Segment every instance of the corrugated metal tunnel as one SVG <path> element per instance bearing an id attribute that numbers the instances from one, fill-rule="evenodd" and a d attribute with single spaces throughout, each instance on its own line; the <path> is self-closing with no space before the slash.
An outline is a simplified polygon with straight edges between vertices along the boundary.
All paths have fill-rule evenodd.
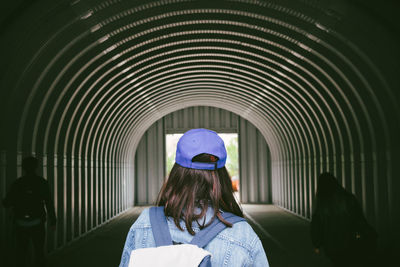
<path id="1" fill-rule="evenodd" d="M 214 1 L 164 0 L 149 1 L 107 0 L 74 1 L 66 0 L 15 1 L 1 11 L 3 15 L 1 27 L 0 156 L 0 198 L 4 196 L 12 181 L 21 174 L 21 158 L 34 153 L 43 163 L 42 173 L 49 181 L 53 191 L 58 219 L 57 232 L 48 236 L 49 251 L 61 248 L 135 205 L 152 203 L 165 176 L 164 135 L 170 132 L 180 132 L 195 127 L 206 127 L 223 132 L 235 132 L 239 134 L 242 203 L 267 203 L 274 204 L 305 218 L 310 218 L 318 173 L 329 170 L 337 176 L 343 186 L 357 196 L 370 223 L 378 230 L 383 246 L 389 246 L 399 239 L 400 193 L 399 169 L 400 133 L 399 26 L 394 2 L 384 1 L 386 5 L 376 6 L 374 1 L 268 1 L 246 0 Z M 1 250 L 7 246 L 10 224 L 6 212 L 1 209 Z"/>

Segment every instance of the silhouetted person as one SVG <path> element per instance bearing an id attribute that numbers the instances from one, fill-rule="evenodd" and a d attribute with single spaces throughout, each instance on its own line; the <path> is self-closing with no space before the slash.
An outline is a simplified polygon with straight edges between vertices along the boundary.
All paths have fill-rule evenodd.
<path id="1" fill-rule="evenodd" d="M 3 201 L 4 207 L 13 209 L 13 220 L 15 228 L 16 238 L 16 260 L 17 266 L 26 266 L 28 257 L 28 246 L 31 239 L 34 251 L 34 262 L 35 266 L 45 266 L 45 257 L 44 253 L 45 235 L 46 209 L 48 214 L 50 225 L 54 228 L 56 224 L 56 219 L 54 207 L 48 183 L 43 177 L 36 175 L 36 171 L 38 166 L 38 160 L 33 157 L 25 157 L 22 162 L 22 168 L 25 175 L 14 181 L 6 197 Z"/>
<path id="2" fill-rule="evenodd" d="M 376 248 L 376 241 L 377 235 L 374 229 L 367 223 L 362 210 L 354 195 L 346 191 L 338 182 L 332 174 L 328 173 L 323 173 L 319 176 L 316 197 L 316 207 L 312 217 L 311 226 L 311 237 L 317 254 L 322 247 L 326 255 L 334 264 L 334 266 L 339 266 L 343 267 L 348 266 L 369 266 L 373 261 Z"/>

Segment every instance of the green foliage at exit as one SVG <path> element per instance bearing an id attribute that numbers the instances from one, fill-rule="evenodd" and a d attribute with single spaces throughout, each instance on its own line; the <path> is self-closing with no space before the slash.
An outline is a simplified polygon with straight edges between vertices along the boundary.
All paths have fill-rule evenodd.
<path id="1" fill-rule="evenodd" d="M 174 152 L 170 154 L 167 158 L 167 174 L 169 175 L 170 172 L 175 162 L 175 158 L 176 152 Z"/>
<path id="2" fill-rule="evenodd" d="M 228 159 L 227 162 L 226 167 L 231 177 L 236 176 L 238 176 L 238 141 L 236 136 L 235 138 L 231 139 L 229 143 L 225 145 L 227 150 L 227 155 Z"/>

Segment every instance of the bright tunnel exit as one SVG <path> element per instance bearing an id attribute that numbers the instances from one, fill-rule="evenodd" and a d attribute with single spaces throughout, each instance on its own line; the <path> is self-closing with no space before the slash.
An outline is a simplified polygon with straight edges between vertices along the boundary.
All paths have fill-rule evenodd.
<path id="1" fill-rule="evenodd" d="M 239 192 L 240 188 L 239 165 L 238 137 L 238 133 L 217 133 L 223 139 L 227 152 L 227 156 L 226 167 L 231 178 L 232 182 L 232 187 L 234 191 L 234 194 L 238 202 L 240 202 L 240 194 Z M 183 134 L 181 133 L 175 133 L 173 134 L 166 134 L 165 146 L 166 150 L 166 164 L 165 162 L 167 176 L 168 176 L 175 162 L 176 149 L 178 141 Z"/>

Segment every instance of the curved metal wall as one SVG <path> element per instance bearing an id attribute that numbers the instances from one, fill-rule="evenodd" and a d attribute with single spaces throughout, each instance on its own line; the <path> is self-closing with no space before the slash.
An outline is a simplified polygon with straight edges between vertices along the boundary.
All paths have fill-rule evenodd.
<path id="1" fill-rule="evenodd" d="M 399 71 L 398 28 L 390 23 L 397 20 L 393 16 L 388 20 L 382 19 L 382 10 L 371 2 L 345 1 L 264 1 L 258 0 L 200 1 L 180 0 L 136 1 L 122 0 L 54 1 L 35 1 L 2 24 L 0 48 L 1 58 L 1 147 L 6 163 L 6 178 L 2 176 L 2 185 L 8 186 L 17 174 L 18 156 L 34 152 L 46 162 L 45 174 L 53 187 L 57 203 L 57 212 L 62 224 L 52 247 L 59 247 L 110 218 L 131 205 L 134 171 L 133 156 L 140 139 L 147 129 L 166 114 L 189 106 L 200 105 L 218 107 L 235 113 L 252 123 L 264 137 L 271 151 L 273 202 L 302 216 L 309 217 L 317 174 L 328 169 L 339 177 L 342 184 L 359 198 L 370 222 L 376 226 L 386 243 L 399 237 L 396 227 L 399 223 L 399 133 Z"/>

